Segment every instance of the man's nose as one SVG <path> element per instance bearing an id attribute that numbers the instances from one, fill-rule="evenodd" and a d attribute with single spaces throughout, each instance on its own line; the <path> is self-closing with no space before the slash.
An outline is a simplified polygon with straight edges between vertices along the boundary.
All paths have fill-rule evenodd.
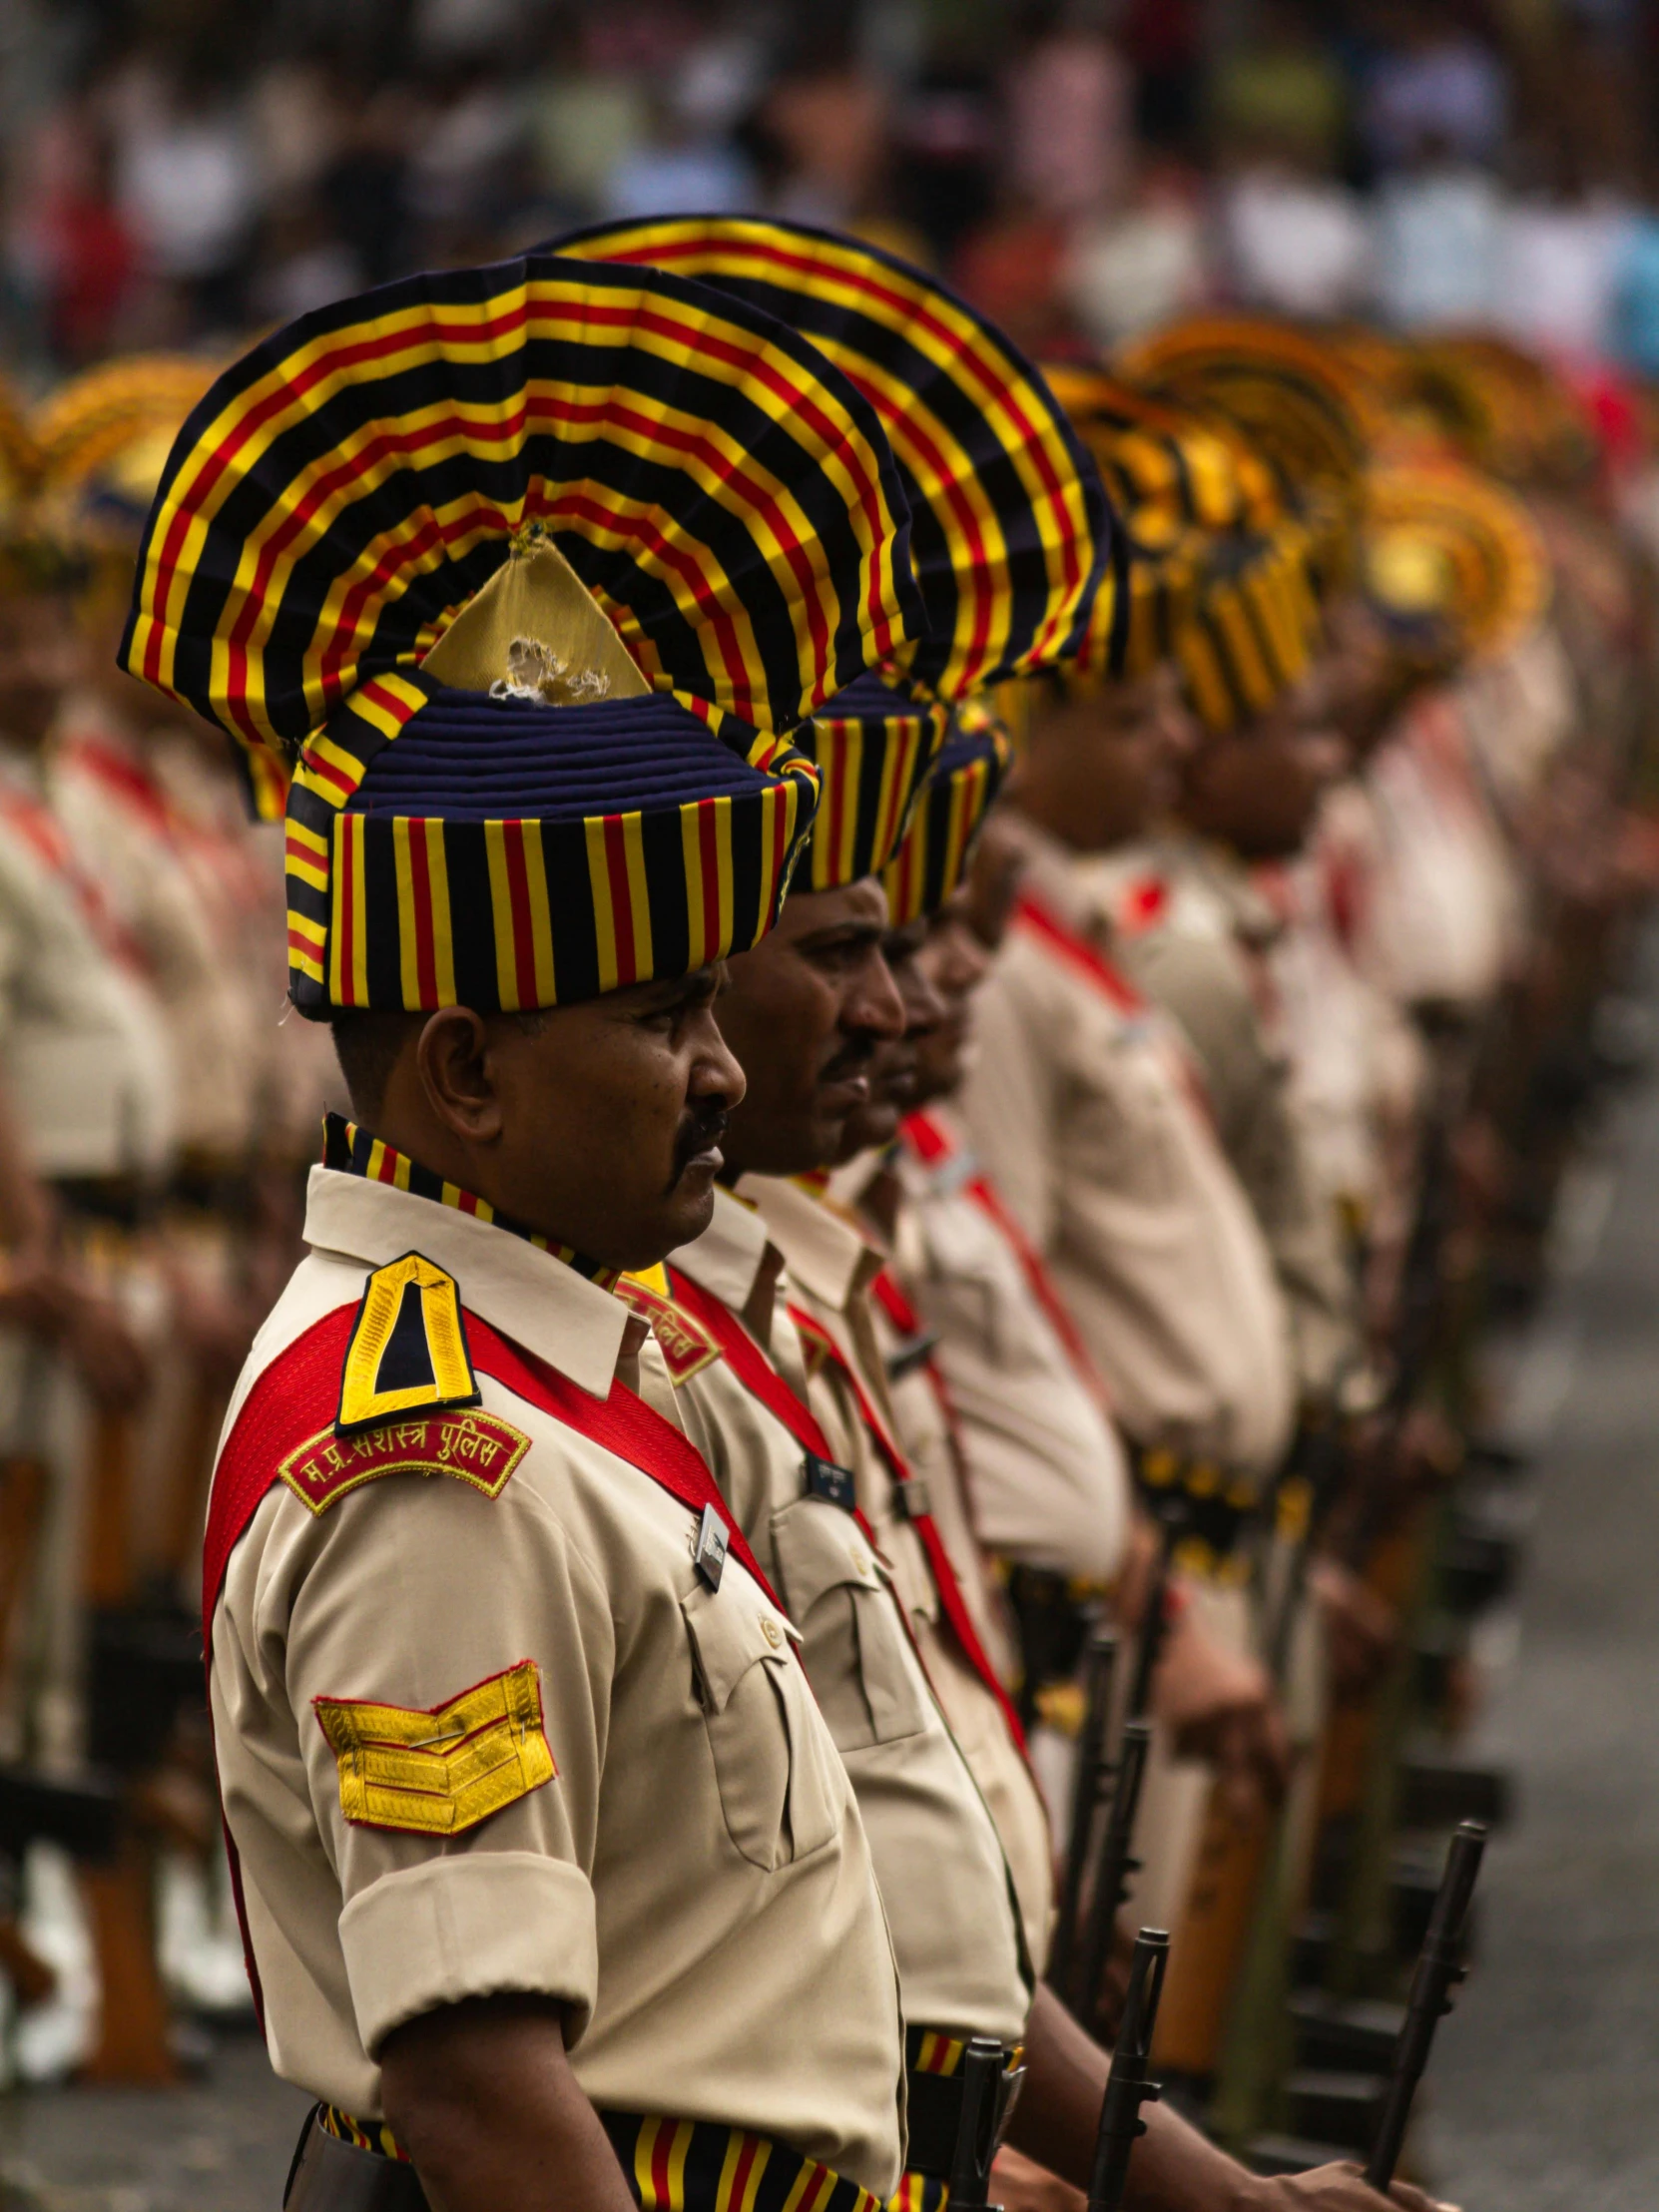
<path id="1" fill-rule="evenodd" d="M 906 1027 L 906 1007 L 895 977 L 883 954 L 873 947 L 868 958 L 861 963 L 856 980 L 843 1005 L 839 1026 L 845 1032 L 867 1034 L 890 1040 L 902 1036 Z"/>

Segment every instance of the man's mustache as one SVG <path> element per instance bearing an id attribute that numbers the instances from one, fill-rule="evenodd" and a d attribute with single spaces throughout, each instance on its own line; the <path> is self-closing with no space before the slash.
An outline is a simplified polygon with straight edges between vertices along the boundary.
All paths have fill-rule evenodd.
<path id="1" fill-rule="evenodd" d="M 867 1070 L 876 1051 L 876 1039 L 868 1033 L 854 1033 L 822 1065 L 820 1080 L 825 1083 L 833 1083 Z"/>
<path id="2" fill-rule="evenodd" d="M 715 1147 L 725 1135 L 730 1121 L 730 1110 L 723 1104 L 712 1102 L 688 1108 L 683 1114 L 676 1135 L 674 1159 L 676 1183 L 694 1157 Z"/>

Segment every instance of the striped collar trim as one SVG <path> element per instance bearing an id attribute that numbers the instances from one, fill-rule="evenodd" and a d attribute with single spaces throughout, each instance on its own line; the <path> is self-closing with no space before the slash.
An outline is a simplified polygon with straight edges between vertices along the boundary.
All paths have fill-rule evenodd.
<path id="1" fill-rule="evenodd" d="M 601 1289 L 612 1290 L 620 1271 L 605 1267 L 494 1209 L 489 1203 L 421 1166 L 367 1130 L 330 1111 L 324 1117 L 323 1167 L 396 1188 L 456 1210 L 501 1229 L 568 1266 Z"/>

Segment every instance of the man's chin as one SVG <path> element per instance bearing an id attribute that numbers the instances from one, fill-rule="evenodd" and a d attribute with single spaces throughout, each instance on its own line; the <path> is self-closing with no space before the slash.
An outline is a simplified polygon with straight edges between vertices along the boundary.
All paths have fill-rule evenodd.
<path id="1" fill-rule="evenodd" d="M 716 1175 L 700 1167 L 684 1171 L 670 1196 L 665 1213 L 663 1252 L 668 1252 L 696 1240 L 709 1228 L 714 1213 Z"/>

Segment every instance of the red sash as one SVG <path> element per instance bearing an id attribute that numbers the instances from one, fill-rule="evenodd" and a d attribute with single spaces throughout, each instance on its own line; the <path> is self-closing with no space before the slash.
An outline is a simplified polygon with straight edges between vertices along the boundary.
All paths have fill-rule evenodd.
<path id="1" fill-rule="evenodd" d="M 350 1303 L 317 1321 L 265 1371 L 245 1401 L 216 1467 L 204 1548 L 203 1631 L 205 1662 L 211 1672 L 213 1619 L 230 1557 L 277 1474 L 281 1458 L 335 1418 L 341 1369 L 358 1307 Z M 614 1382 L 607 1400 L 586 1392 L 468 1312 L 465 1331 L 474 1366 L 542 1411 L 639 1468 L 695 1513 L 712 1504 L 727 1529 L 728 1546 L 774 1605 L 780 1604 L 700 1455 L 685 1436 L 619 1381 Z M 225 1832 L 236 1909 L 258 2017 L 264 2028 L 263 1992 L 249 1932 L 239 1856 L 227 1824 Z"/>
<path id="2" fill-rule="evenodd" d="M 1053 910 L 1028 890 L 1022 890 L 1016 898 L 1012 917 L 1043 941 L 1050 951 L 1088 979 L 1119 1012 L 1132 1017 L 1154 1011 L 1150 1003 L 1100 947 L 1065 923 Z M 1192 1104 L 1212 1131 L 1215 1126 L 1214 1112 L 1200 1071 L 1184 1040 L 1172 1032 L 1168 1039 L 1178 1074 Z"/>
<path id="3" fill-rule="evenodd" d="M 668 1269 L 674 1303 L 684 1308 L 716 1340 L 739 1382 L 774 1415 L 803 1449 L 833 1465 L 834 1457 L 823 1428 L 811 1408 L 788 1383 L 736 1314 L 714 1295 L 672 1266 Z M 850 1515 L 872 1549 L 879 1555 L 880 1548 L 864 1513 L 854 1503 Z"/>
<path id="4" fill-rule="evenodd" d="M 1110 1410 L 1110 1395 L 1040 1255 L 991 1182 L 982 1172 L 964 1183 L 964 1192 L 988 1217 L 1015 1258 L 1033 1298 L 1048 1321 L 1079 1378 L 1105 1410 Z M 952 1156 L 957 1149 L 948 1135 L 925 1111 L 912 1113 L 901 1126 L 900 1134 L 922 1165 L 932 1166 Z"/>
<path id="5" fill-rule="evenodd" d="M 216 1469 L 204 1554 L 204 1640 L 211 1656 L 212 1621 L 230 1555 L 276 1476 L 280 1459 L 334 1419 L 342 1365 L 357 1307 L 344 1305 L 315 1324 L 263 1373 L 239 1414 Z M 492 1378 L 543 1412 L 595 1441 L 648 1475 L 696 1514 L 712 1504 L 728 1528 L 729 1547 L 775 1605 L 777 1599 L 700 1454 L 681 1432 L 618 1380 L 605 1400 L 582 1389 L 469 1312 L 464 1321 L 475 1372 Z"/>
<path id="6" fill-rule="evenodd" d="M 930 1512 L 911 1509 L 905 1513 L 922 1544 L 942 1608 L 963 1653 L 999 1706 L 1014 1742 L 1023 1756 L 1026 1748 L 1022 1724 L 981 1643 L 938 1528 Z M 901 1491 L 913 1480 L 912 1470 L 890 1434 L 859 1380 L 834 1340 L 813 1316 L 793 1304 L 788 1310 L 798 1329 L 843 1377 L 853 1395 L 860 1416 L 895 1484 Z M 919 1321 L 906 1305 L 907 1327 L 895 1317 L 895 1324 L 911 1335 L 919 1333 Z M 887 1281 L 884 1275 L 876 1279 L 875 1293 L 887 1303 L 882 1287 Z M 901 1295 L 888 1282 L 886 1291 L 901 1302 Z"/>

